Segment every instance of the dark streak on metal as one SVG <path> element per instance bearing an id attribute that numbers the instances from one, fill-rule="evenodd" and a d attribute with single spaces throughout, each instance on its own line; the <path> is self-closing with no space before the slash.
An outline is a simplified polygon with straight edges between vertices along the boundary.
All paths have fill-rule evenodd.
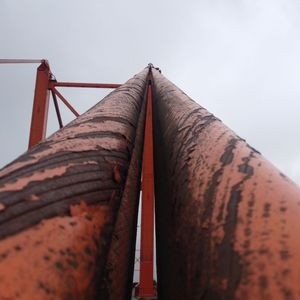
<path id="1" fill-rule="evenodd" d="M 100 163 L 105 162 L 105 158 L 109 156 L 123 164 L 125 162 L 129 159 L 128 153 L 124 153 L 123 151 L 112 150 L 110 151 L 103 149 L 97 149 L 99 150 L 94 150 L 78 152 L 65 151 L 61 151 L 58 153 L 54 153 L 49 157 L 41 157 L 37 165 L 34 161 L 25 165 L 25 166 L 14 170 L 6 175 L 0 179 L 0 187 L 6 182 L 11 182 L 16 181 L 16 178 L 28 176 L 37 171 L 44 170 L 46 167 L 49 168 L 60 166 L 64 166 L 68 161 L 79 163 L 88 160 L 96 161 Z M 51 148 L 50 145 L 45 147 L 44 143 L 47 145 L 47 141 L 42 144 L 40 144 L 33 148 L 28 155 L 24 154 L 18 159 L 14 161 L 15 163 L 24 162 L 34 154 Z M 10 167 L 13 163 L 11 163 L 5 167 Z"/>
<path id="2" fill-rule="evenodd" d="M 223 166 L 230 164 L 232 161 L 234 156 L 233 151 L 234 150 L 236 146 L 237 140 L 236 138 L 232 138 L 228 143 L 227 148 L 226 146 L 225 151 L 222 155 L 220 159 L 220 162 L 221 160 Z"/>
<path id="3" fill-rule="evenodd" d="M 225 292 L 225 299 L 233 299 L 235 291 L 238 285 L 240 279 L 241 271 L 241 259 L 239 254 L 232 248 L 237 219 L 237 214 L 239 202 L 241 201 L 241 191 L 238 190 L 238 187 L 233 187 L 231 193 L 230 198 L 227 209 L 228 211 L 226 222 L 224 225 L 224 230 L 225 234 L 222 242 L 219 247 L 219 263 L 218 267 L 221 278 L 228 280 L 228 284 L 227 288 Z"/>
<path id="4" fill-rule="evenodd" d="M 81 124 L 93 122 L 91 123 L 104 123 L 106 121 L 111 121 L 119 123 L 121 123 L 132 126 L 134 128 L 136 128 L 136 124 L 134 124 L 128 120 L 124 118 L 120 117 L 106 116 L 102 116 L 100 117 L 96 117 L 92 119 L 81 123 Z"/>

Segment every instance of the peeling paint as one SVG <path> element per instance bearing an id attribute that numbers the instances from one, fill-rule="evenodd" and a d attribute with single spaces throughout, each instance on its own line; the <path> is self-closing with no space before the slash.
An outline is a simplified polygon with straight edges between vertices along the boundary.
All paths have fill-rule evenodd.
<path id="1" fill-rule="evenodd" d="M 23 189 L 25 187 L 31 182 L 36 181 L 42 181 L 46 179 L 49 179 L 54 177 L 63 175 L 66 171 L 69 166 L 63 166 L 65 167 L 60 167 L 53 169 L 48 169 L 47 172 L 43 171 L 34 173 L 30 176 L 23 178 L 18 178 L 15 182 L 11 183 L 4 184 L 1 188 L 0 186 L 0 192 L 13 191 L 19 191 Z"/>

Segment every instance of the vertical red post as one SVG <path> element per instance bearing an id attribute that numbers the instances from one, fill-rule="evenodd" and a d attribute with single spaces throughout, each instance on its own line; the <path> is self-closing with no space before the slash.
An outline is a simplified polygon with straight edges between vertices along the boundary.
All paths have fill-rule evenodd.
<path id="1" fill-rule="evenodd" d="M 49 102 L 49 93 L 48 86 L 51 74 L 49 66 L 47 61 L 43 61 L 39 67 L 38 66 L 37 72 L 35 90 L 31 123 L 30 135 L 29 140 L 29 149 L 31 148 L 45 138 L 46 133 L 48 112 Z"/>
<path id="2" fill-rule="evenodd" d="M 147 91 L 147 104 L 146 119 L 144 141 L 142 176 L 142 202 L 141 225 L 141 242 L 140 265 L 140 280 L 137 292 L 137 297 L 156 297 L 156 292 L 153 281 L 153 255 L 154 233 L 154 174 L 153 151 L 153 136 L 152 113 L 152 90 L 151 81 L 149 80 Z"/>

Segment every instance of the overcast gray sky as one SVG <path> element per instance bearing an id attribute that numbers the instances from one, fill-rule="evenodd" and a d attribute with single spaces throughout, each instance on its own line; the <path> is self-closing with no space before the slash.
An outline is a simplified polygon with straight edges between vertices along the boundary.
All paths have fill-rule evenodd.
<path id="1" fill-rule="evenodd" d="M 47 58 L 52 70 L 59 81 L 107 82 L 118 83 L 124 82 L 151 62 L 162 69 L 163 74 L 199 103 L 212 112 L 296 182 L 300 184 L 300 83 L 300 0 L 249 0 L 145 1 L 139 0 L 119 1 L 29 0 L 25 1 L 9 0 L 0 0 L 0 58 Z M 0 65 L 0 155 L 0 166 L 5 165 L 27 149 L 36 65 Z M 60 90 L 81 113 L 103 97 L 105 92 L 100 90 Z M 50 109 L 49 134 L 58 128 L 52 105 Z M 63 117 L 65 122 L 72 120 L 72 114 L 64 110 Z"/>

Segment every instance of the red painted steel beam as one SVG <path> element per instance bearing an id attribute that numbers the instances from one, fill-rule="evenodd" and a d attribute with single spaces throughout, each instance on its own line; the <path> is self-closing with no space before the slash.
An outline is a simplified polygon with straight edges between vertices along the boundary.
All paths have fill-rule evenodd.
<path id="1" fill-rule="evenodd" d="M 155 171 L 157 242 L 158 294 L 161 299 L 239 299 L 247 300 L 258 299 L 299 299 L 300 291 L 299 279 L 300 275 L 299 263 L 300 259 L 300 190 L 296 185 L 279 171 L 260 154 L 210 113 L 191 99 L 157 71 L 153 70 L 154 83 Z"/>
<path id="2" fill-rule="evenodd" d="M 151 81 L 149 79 L 147 91 L 147 104 L 146 121 L 144 139 L 142 175 L 142 199 L 141 220 L 141 224 L 140 269 L 140 278 L 137 290 L 137 297 L 155 297 L 156 293 L 153 280 L 153 258 L 154 236 L 154 173 L 153 150 L 153 135 L 152 112 L 152 86 Z"/>
<path id="3" fill-rule="evenodd" d="M 79 114 L 75 109 L 63 96 L 54 86 L 51 90 L 53 91 L 55 95 L 57 95 L 60 99 L 69 109 L 77 118 L 79 115 Z"/>
<path id="4" fill-rule="evenodd" d="M 60 130 L 63 126 L 63 124 L 59 108 L 58 102 L 55 94 L 54 91 L 51 90 L 51 92 L 52 96 L 55 109 L 59 125 Z"/>
<path id="5" fill-rule="evenodd" d="M 30 131 L 29 142 L 29 149 L 37 144 L 45 138 L 46 134 L 48 113 L 49 103 L 49 93 L 48 86 L 51 75 L 51 72 L 48 63 L 45 61 L 43 61 L 37 70 L 35 90 L 34 97 L 32 114 Z"/>
<path id="6" fill-rule="evenodd" d="M 111 245 L 115 244 L 115 225 L 120 217 L 120 208 L 122 203 L 123 218 L 135 220 L 139 186 L 140 165 L 138 163 L 142 148 L 141 139 L 136 136 L 139 123 L 145 123 L 141 112 L 148 70 L 144 70 L 124 85 L 125 89 L 116 90 L 87 112 L 20 157 L 0 171 L 0 299 L 14 299 L 18 297 L 25 299 L 106 299 L 110 297 L 110 289 L 104 287 L 108 277 L 113 287 L 117 285 L 115 281 L 126 287 L 119 299 L 124 299 L 128 293 L 128 282 L 132 275 L 133 258 L 123 257 L 122 253 L 130 253 L 132 249 L 134 228 L 124 221 L 121 233 L 132 239 L 118 246 L 121 253 L 115 252 L 115 256 L 121 255 L 125 276 L 116 278 L 117 274 L 110 276 L 107 271 L 107 259 Z"/>
<path id="7" fill-rule="evenodd" d="M 49 88 L 56 87 L 63 87 L 88 88 L 106 88 L 113 89 L 117 88 L 121 86 L 121 84 L 115 84 L 97 83 L 84 83 L 66 82 L 61 82 L 51 81 L 49 84 Z"/>
<path id="8" fill-rule="evenodd" d="M 40 63 L 44 62 L 48 63 L 47 62 L 46 60 L 38 59 L 0 59 L 0 64 L 23 64 Z"/>

